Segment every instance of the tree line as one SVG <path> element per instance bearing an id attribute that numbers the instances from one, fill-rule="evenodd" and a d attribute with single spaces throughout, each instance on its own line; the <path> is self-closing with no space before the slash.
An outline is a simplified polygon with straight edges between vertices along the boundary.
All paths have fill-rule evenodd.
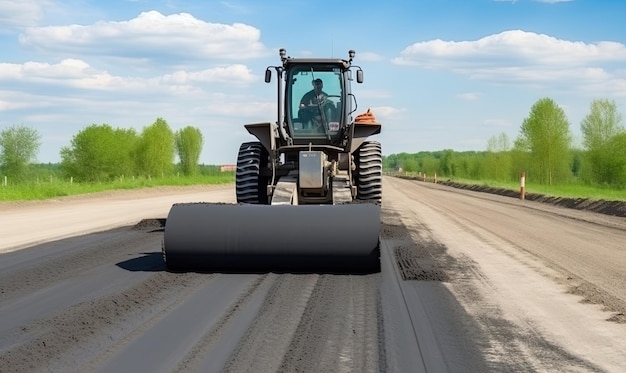
<path id="1" fill-rule="evenodd" d="M 626 131 L 622 123 L 622 118 L 613 100 L 599 99 L 591 101 L 589 112 L 580 123 L 582 138 L 582 149 L 574 147 L 569 122 L 563 110 L 551 98 L 541 98 L 531 108 L 529 114 L 523 121 L 519 134 L 512 144 L 505 132 L 492 137 L 488 141 L 486 151 L 455 152 L 451 149 L 433 152 L 403 153 L 384 156 L 383 167 L 389 170 L 402 170 L 408 172 L 422 172 L 427 174 L 478 180 L 491 180 L 514 181 L 518 180 L 521 172 L 526 172 L 528 178 L 540 184 L 551 184 L 576 182 L 622 188 L 626 186 Z"/>
<path id="2" fill-rule="evenodd" d="M 604 99 L 592 100 L 589 112 L 580 124 L 583 149 L 574 147 L 569 122 L 563 110 L 551 98 L 542 98 L 535 103 L 521 125 L 519 134 L 512 144 L 507 135 L 502 133 L 489 139 L 486 151 L 456 152 L 450 149 L 433 152 L 401 153 L 383 157 L 383 167 L 388 170 L 399 169 L 409 172 L 421 172 L 448 177 L 513 181 L 518 180 L 520 172 L 524 171 L 529 179 L 539 183 L 551 184 L 581 181 L 585 183 L 618 187 L 626 187 L 626 131 L 614 101 Z M 139 133 L 133 129 L 114 128 L 107 124 L 94 124 L 83 129 L 72 138 L 71 143 L 60 151 L 62 172 L 78 181 L 104 181 L 128 175 L 158 176 L 173 172 L 175 153 L 179 154 L 179 169 L 188 176 L 197 172 L 199 158 L 203 144 L 203 136 L 199 129 L 189 126 L 174 133 L 164 119 L 158 117 L 153 124 L 146 127 Z M 3 173 L 18 179 L 26 174 L 29 164 L 35 160 L 40 144 L 40 136 L 35 129 L 23 126 L 13 126 L 0 131 L 0 166 Z"/>
<path id="3" fill-rule="evenodd" d="M 121 177 L 134 175 L 153 176 L 170 175 L 175 169 L 174 159 L 177 154 L 179 159 L 179 171 L 186 175 L 192 175 L 198 172 L 198 164 L 204 140 L 201 131 L 197 128 L 189 126 L 173 132 L 164 118 L 157 118 L 155 122 L 138 132 L 134 129 L 114 128 L 107 124 L 93 124 L 79 131 L 71 140 L 70 145 L 63 147 L 60 151 L 61 160 L 60 167 L 64 175 L 78 181 L 106 181 Z M 36 130 L 22 125 L 15 125 L 0 132 L 0 166 L 4 174 L 18 180 L 23 179 L 27 174 L 29 164 L 34 161 L 41 143 L 41 138 Z"/>

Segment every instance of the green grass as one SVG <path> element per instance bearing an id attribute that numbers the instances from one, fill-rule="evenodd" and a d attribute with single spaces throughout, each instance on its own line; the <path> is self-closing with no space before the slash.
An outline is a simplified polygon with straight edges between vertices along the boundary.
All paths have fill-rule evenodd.
<path id="1" fill-rule="evenodd" d="M 111 190 L 124 190 L 144 188 L 160 186 L 180 186 L 225 184 L 234 182 L 234 172 L 221 172 L 205 175 L 200 175 L 188 177 L 174 175 L 170 176 L 150 178 L 122 178 L 108 182 L 86 183 L 73 182 L 70 180 L 55 178 L 46 179 L 46 181 L 37 181 L 17 183 L 7 183 L 7 185 L 0 184 L 0 201 L 16 201 L 41 200 L 67 196 L 93 193 Z"/>
<path id="2" fill-rule="evenodd" d="M 163 186 L 213 185 L 231 183 L 235 181 L 234 172 L 211 172 L 191 177 L 186 177 L 174 175 L 162 177 L 148 178 L 121 178 L 111 182 L 91 183 L 80 183 L 55 177 L 45 178 L 45 181 L 38 180 L 14 184 L 9 182 L 5 187 L 0 179 L 0 201 L 16 201 L 41 200 L 74 195 L 86 194 L 111 190 L 124 190 Z M 578 184 L 548 185 L 536 184 L 526 182 L 526 193 L 534 193 L 560 197 L 583 198 L 598 200 L 607 200 L 626 201 L 626 189 L 615 189 L 599 186 L 591 186 Z M 466 184 L 474 184 L 502 188 L 519 191 L 520 187 L 519 182 L 509 182 L 486 180 L 452 179 L 453 181 Z M 440 178 L 440 180 L 447 180 L 450 178 Z"/>
<path id="3" fill-rule="evenodd" d="M 582 198 L 598 200 L 605 200 L 626 201 L 626 190 L 622 189 L 615 189 L 599 186 L 594 186 L 571 183 L 573 184 L 550 185 L 538 184 L 526 182 L 525 187 L 525 193 L 531 193 L 540 194 L 558 197 L 577 198 Z M 492 187 L 503 188 L 516 191 L 520 190 L 520 182 L 509 182 L 486 180 L 452 179 L 453 181 L 466 184 L 470 184 L 483 185 Z"/>
<path id="4" fill-rule="evenodd" d="M 526 181 L 525 186 L 525 192 L 552 196 L 556 197 L 579 198 L 583 198 L 597 200 L 626 201 L 626 189 L 621 189 L 573 183 L 569 184 L 553 185 L 536 184 Z M 507 189 L 515 191 L 520 191 L 520 182 L 506 182 L 499 180 L 477 180 L 443 177 L 439 177 L 439 181 L 449 180 L 463 184 L 480 185 Z M 408 176 L 412 176 L 416 177 L 417 175 L 408 174 Z"/>

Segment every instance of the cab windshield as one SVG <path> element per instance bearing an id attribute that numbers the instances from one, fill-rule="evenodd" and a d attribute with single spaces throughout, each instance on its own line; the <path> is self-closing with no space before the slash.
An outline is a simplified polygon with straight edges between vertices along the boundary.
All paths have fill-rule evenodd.
<path id="1" fill-rule="evenodd" d="M 335 135 L 340 129 L 341 116 L 342 76 L 341 69 L 336 66 L 302 66 L 291 70 L 287 84 L 291 87 L 287 99 L 289 103 L 288 115 L 291 120 L 294 137 L 302 137 L 320 135 Z"/>

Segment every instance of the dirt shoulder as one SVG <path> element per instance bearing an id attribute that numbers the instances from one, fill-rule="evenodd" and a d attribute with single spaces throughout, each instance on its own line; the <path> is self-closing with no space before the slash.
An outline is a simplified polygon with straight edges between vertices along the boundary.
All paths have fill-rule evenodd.
<path id="1" fill-rule="evenodd" d="M 0 219 L 4 231 L 0 245 L 0 253 L 16 250 L 39 243 L 87 233 L 106 230 L 126 225 L 133 225 L 145 218 L 165 218 L 170 210 L 172 205 L 176 203 L 205 202 L 234 202 L 235 196 L 233 183 L 219 186 L 161 187 L 132 190 L 120 190 L 66 197 L 41 201 L 13 202 L 0 204 Z"/>
<path id="2" fill-rule="evenodd" d="M 95 200 L 107 200 L 105 199 L 115 200 L 121 198 L 141 198 L 199 192 L 233 188 L 233 183 L 228 184 L 204 185 L 178 186 L 163 186 L 149 187 L 134 189 L 120 189 L 112 190 L 53 198 L 42 200 L 16 201 L 6 201 L 0 202 L 0 210 L 11 210 L 11 209 L 35 206 L 56 205 L 66 203 L 73 203 L 78 201 Z"/>
<path id="3" fill-rule="evenodd" d="M 626 217 L 626 202 L 622 201 L 594 200 L 595 199 L 556 197 L 542 194 L 530 193 L 525 193 L 525 199 L 527 200 L 539 202 L 567 208 L 585 211 L 590 211 L 607 215 L 622 217 Z M 438 184 L 449 186 L 460 189 L 470 190 L 480 192 L 501 195 L 519 199 L 519 192 L 507 189 L 475 184 L 466 184 L 447 180 L 445 181 L 439 181 Z M 412 180 L 422 180 L 414 177 L 397 176 L 400 178 Z"/>

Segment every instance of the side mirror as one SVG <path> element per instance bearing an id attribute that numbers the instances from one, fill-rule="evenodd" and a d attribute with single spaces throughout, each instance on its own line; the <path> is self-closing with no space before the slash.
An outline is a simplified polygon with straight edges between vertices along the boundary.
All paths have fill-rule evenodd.
<path id="1" fill-rule="evenodd" d="M 270 83 L 271 81 L 271 71 L 270 69 L 266 69 L 265 74 L 265 81 L 266 83 Z"/>
<path id="2" fill-rule="evenodd" d="M 357 69 L 357 83 L 363 83 L 363 70 L 359 69 L 358 71 Z"/>

